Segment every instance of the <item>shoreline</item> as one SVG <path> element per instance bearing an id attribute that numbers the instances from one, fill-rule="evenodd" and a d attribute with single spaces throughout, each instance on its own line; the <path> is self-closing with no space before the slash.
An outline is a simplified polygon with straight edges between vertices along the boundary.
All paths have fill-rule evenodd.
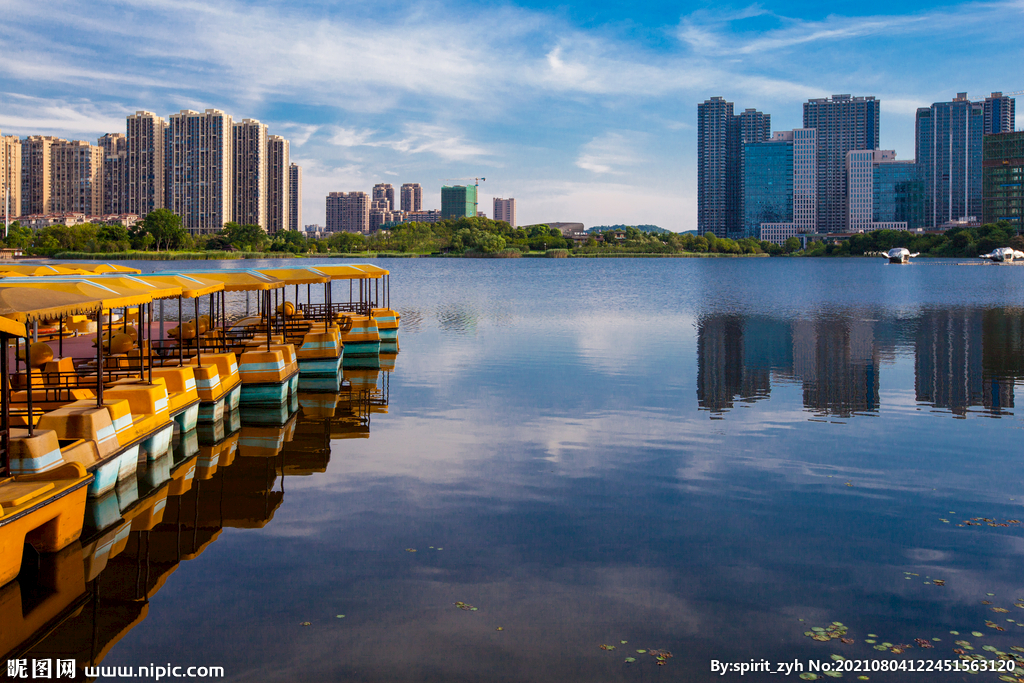
<path id="1" fill-rule="evenodd" d="M 246 260 L 327 258 L 360 258 L 373 259 L 396 258 L 462 258 L 485 259 L 534 258 L 769 258 L 770 254 L 737 254 L 694 252 L 672 253 L 603 253 L 581 254 L 563 253 L 558 255 L 542 252 L 532 252 L 512 254 L 484 254 L 478 253 L 462 254 L 380 252 L 331 253 L 327 254 L 295 254 L 288 252 L 142 252 L 134 253 L 114 252 L 110 253 L 68 252 L 59 252 L 50 256 L 37 255 L 15 258 L 15 262 L 32 261 L 36 260 L 129 261 Z"/>

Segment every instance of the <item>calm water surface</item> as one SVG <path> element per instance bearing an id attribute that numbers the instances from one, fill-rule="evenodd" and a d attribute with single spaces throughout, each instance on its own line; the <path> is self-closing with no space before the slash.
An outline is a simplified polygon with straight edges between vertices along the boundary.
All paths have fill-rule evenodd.
<path id="1" fill-rule="evenodd" d="M 1022 420 L 1014 400 L 1024 373 L 1024 268 L 926 260 L 901 268 L 876 260 L 721 259 L 491 260 L 398 259 L 379 262 L 392 270 L 392 305 L 403 315 L 394 372 L 368 373 L 355 381 L 377 382 L 372 402 L 351 401 L 325 418 L 313 393 L 300 393 L 301 411 L 285 429 L 252 426 L 242 414 L 242 448 L 212 475 L 199 469 L 192 491 L 168 500 L 162 523 L 132 535 L 127 548 L 92 582 L 83 611 L 38 644 L 27 656 L 71 656 L 123 667 L 159 663 L 224 666 L 229 681 L 634 681 L 777 680 L 781 676 L 712 674 L 711 662 L 826 660 L 835 652 L 851 659 L 951 659 L 961 637 L 984 656 L 1024 645 L 1024 543 L 1021 464 Z M 871 680 L 998 680 L 999 674 L 869 673 Z M 817 642 L 803 634 L 836 621 L 854 642 Z M 138 263 L 144 269 L 243 267 L 235 262 Z M 902 654 L 876 651 L 866 640 L 914 646 Z M 674 655 L 663 665 L 637 649 L 666 649 Z M 259 452 L 259 438 L 284 444 Z M 215 445 L 222 434 L 207 434 L 198 440 Z"/>

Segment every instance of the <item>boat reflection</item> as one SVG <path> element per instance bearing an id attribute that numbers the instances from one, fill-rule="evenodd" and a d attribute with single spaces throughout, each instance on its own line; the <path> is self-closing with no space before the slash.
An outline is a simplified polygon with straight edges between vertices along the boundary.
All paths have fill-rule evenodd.
<path id="1" fill-rule="evenodd" d="M 1024 312 L 1012 309 L 946 309 L 921 311 L 916 317 L 879 319 L 864 311 L 834 312 L 816 317 L 787 320 L 733 313 L 703 316 L 697 323 L 697 398 L 700 409 L 709 412 L 712 419 L 721 418 L 736 406 L 770 398 L 773 383 L 800 385 L 803 408 L 816 417 L 846 417 L 877 414 L 880 408 L 880 368 L 901 353 L 914 353 L 915 382 L 914 391 L 917 402 L 962 418 L 973 409 L 995 417 L 1011 413 L 1014 406 L 1014 382 L 1024 376 Z"/>
<path id="2" fill-rule="evenodd" d="M 58 553 L 40 556 L 29 551 L 18 579 L 0 588 L 0 651 L 6 658 L 75 659 L 77 679 L 84 680 L 84 667 L 98 666 L 124 636 L 147 618 L 150 601 L 183 562 L 195 560 L 227 529 L 259 529 L 272 522 L 284 499 L 285 476 L 311 476 L 328 470 L 333 440 L 369 437 L 371 414 L 386 412 L 389 398 L 389 375 L 378 367 L 345 368 L 332 382 L 301 386 L 281 409 L 226 411 L 221 420 L 175 436 L 167 453 L 139 467 L 134 479 L 89 503 L 83 537 Z M 394 354 L 382 363 L 393 370 Z"/>

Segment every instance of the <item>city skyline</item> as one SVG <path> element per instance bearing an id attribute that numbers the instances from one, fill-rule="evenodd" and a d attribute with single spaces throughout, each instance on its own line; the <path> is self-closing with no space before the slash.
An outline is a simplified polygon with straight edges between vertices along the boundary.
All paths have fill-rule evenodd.
<path id="1" fill-rule="evenodd" d="M 771 115 L 774 131 L 801 128 L 803 101 L 847 92 L 874 96 L 882 103 L 880 148 L 896 150 L 900 159 L 913 159 L 915 111 L 965 90 L 974 98 L 1023 88 L 1024 84 L 990 66 L 993 51 L 1012 64 L 1023 49 L 1010 38 L 1024 23 L 1018 3 L 865 5 L 821 8 L 791 2 L 707 10 L 657 3 L 627 10 L 603 4 L 567 4 L 556 11 L 528 3 L 498 7 L 464 3 L 429 9 L 410 3 L 340 12 L 310 2 L 280 7 L 231 2 L 181 13 L 162 3 L 137 1 L 131 13 L 112 3 L 72 4 L 11 0 L 5 22 L 19 33 L 2 33 L 0 128 L 7 135 L 46 135 L 91 141 L 122 128 L 125 112 L 216 108 L 257 118 L 291 142 L 291 159 L 303 167 L 303 222 L 324 224 L 324 197 L 328 192 L 414 178 L 424 186 L 424 209 L 440 208 L 438 190 L 446 177 L 487 176 L 478 201 L 486 207 L 494 197 L 515 196 L 522 202 L 521 223 L 576 219 L 587 224 L 652 223 L 677 231 L 696 229 L 696 104 L 715 95 Z M 467 20 L 474 26 L 512 28 L 482 45 L 448 30 Z M 1017 111 L 1015 125 L 1024 128 L 1024 115 Z"/>

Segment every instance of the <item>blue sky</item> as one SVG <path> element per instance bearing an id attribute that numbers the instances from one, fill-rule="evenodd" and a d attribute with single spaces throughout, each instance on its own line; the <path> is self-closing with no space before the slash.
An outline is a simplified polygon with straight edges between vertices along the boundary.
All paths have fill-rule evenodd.
<path id="1" fill-rule="evenodd" d="M 520 223 L 579 220 L 586 224 L 653 223 L 676 231 L 696 228 L 696 104 L 714 94 L 771 113 L 774 130 L 800 126 L 804 99 L 839 93 L 876 96 L 882 101 L 881 142 L 904 159 L 913 158 L 914 110 L 964 91 L 981 98 L 994 90 L 1024 90 L 1024 0 L 936 5 L 918 1 L 746 4 L 573 2 L 547 3 L 239 1 L 137 0 L 79 2 L 4 0 L 0 32 L 0 130 L 5 134 L 50 134 L 92 140 L 105 132 L 124 132 L 124 115 L 143 108 L 165 116 L 183 109 L 221 108 L 238 119 L 257 118 L 291 141 L 292 158 L 304 169 L 303 221 L 322 224 L 327 191 L 370 190 L 375 182 L 421 182 L 426 208 L 439 208 L 439 188 L 447 178 L 483 177 L 481 208 L 489 214 L 491 196 L 516 196 Z M 1024 101 L 1016 125 L 1024 127 Z"/>

